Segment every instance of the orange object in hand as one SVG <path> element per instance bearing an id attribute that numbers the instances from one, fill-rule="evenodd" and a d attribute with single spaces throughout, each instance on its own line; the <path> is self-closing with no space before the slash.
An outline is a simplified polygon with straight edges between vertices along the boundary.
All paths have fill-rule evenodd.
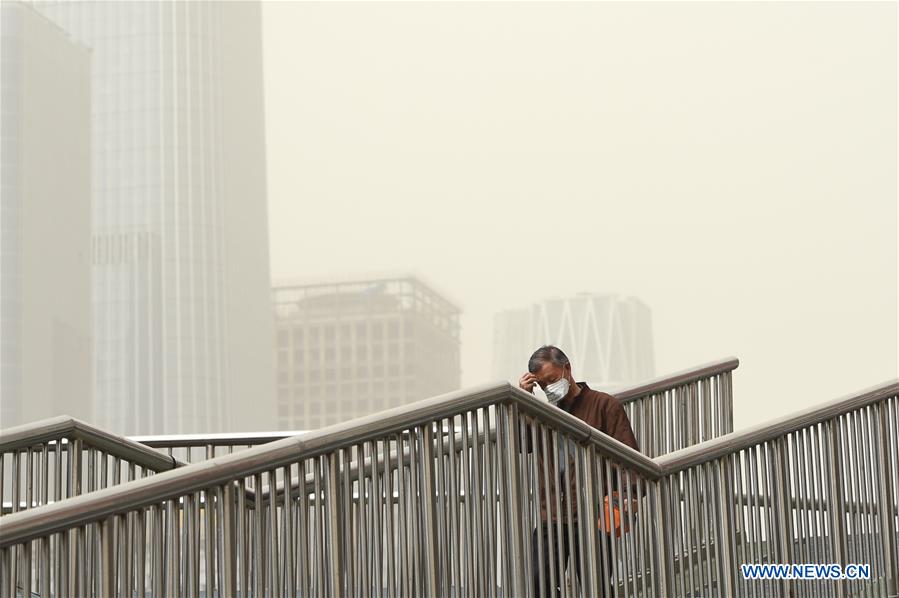
<path id="1" fill-rule="evenodd" d="M 622 509 L 620 497 L 618 491 L 613 491 L 611 494 L 604 497 L 603 506 L 603 515 L 599 518 L 598 525 L 599 529 L 607 533 L 612 533 L 613 529 L 615 537 L 620 537 L 622 533 L 626 533 L 630 531 L 630 525 L 628 519 L 628 509 Z M 631 500 L 631 513 L 636 512 L 638 500 Z"/>

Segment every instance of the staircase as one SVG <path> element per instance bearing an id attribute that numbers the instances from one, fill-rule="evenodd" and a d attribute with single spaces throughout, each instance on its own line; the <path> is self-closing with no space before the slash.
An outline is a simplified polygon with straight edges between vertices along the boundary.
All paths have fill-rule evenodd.
<path id="1" fill-rule="evenodd" d="M 505 382 L 469 388 L 319 430 L 302 433 L 121 438 L 65 417 L 0 432 L 0 596 L 535 596 L 533 555 L 554 555 L 565 545 L 578 546 L 566 571 L 563 561 L 536 580 L 544 586 L 560 584 L 563 596 L 898 596 L 899 575 L 899 383 L 893 381 L 748 430 L 732 433 L 732 375 L 738 361 L 731 358 L 668 376 L 617 393 L 629 414 L 643 453 L 639 453 Z M 741 563 L 869 563 L 869 580 L 743 580 Z M 637 507 L 624 512 L 630 531 L 617 538 L 598 529 L 603 498 L 616 488 Z M 550 525 L 547 541 L 532 533 L 540 517 L 540 478 L 559 513 L 580 513 L 573 526 Z M 561 480 L 551 480 L 534 455 L 541 452 L 572 463 Z M 576 492 L 560 492 L 574 483 Z"/>

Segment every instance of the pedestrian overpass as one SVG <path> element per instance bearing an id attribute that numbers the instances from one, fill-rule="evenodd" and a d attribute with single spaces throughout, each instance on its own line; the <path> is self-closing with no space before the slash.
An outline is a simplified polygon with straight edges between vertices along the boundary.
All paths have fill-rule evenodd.
<path id="1" fill-rule="evenodd" d="M 0 432 L 0 596 L 278 597 L 283 596 L 534 596 L 534 553 L 541 563 L 565 544 L 576 545 L 580 579 L 563 562 L 536 576 L 541 587 L 561 585 L 562 595 L 599 597 L 800 596 L 899 596 L 899 382 L 894 380 L 736 433 L 732 429 L 732 374 L 739 362 L 730 358 L 657 379 L 616 393 L 630 416 L 642 452 L 638 452 L 508 383 L 494 383 L 461 390 L 318 430 L 300 433 L 123 438 L 65 416 Z M 744 579 L 740 564 L 868 564 L 869 579 Z M 579 513 L 575 526 L 550 525 L 548 536 L 531 534 L 540 517 L 540 478 L 546 501 L 555 501 L 557 513 Z M 624 534 L 606 534 L 604 499 L 620 489 Z M 563 479 L 551 480 L 534 454 L 568 462 Z"/>

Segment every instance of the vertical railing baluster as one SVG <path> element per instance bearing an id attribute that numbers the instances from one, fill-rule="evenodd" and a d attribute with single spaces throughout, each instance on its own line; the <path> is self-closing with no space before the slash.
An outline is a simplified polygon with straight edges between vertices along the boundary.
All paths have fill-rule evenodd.
<path id="1" fill-rule="evenodd" d="M 23 556 L 19 565 L 21 565 L 21 573 L 23 596 L 31 596 L 32 592 L 32 541 L 27 541 L 22 544 L 21 552 Z"/>
<path id="2" fill-rule="evenodd" d="M 281 532 L 283 540 L 283 570 L 286 594 L 292 597 L 296 596 L 296 568 L 297 564 L 294 557 L 294 551 L 295 541 L 293 537 L 293 488 L 292 465 L 288 464 L 283 467 L 284 491 L 283 496 Z"/>
<path id="3" fill-rule="evenodd" d="M 682 480 L 684 496 L 683 500 L 685 532 L 687 547 L 690 596 L 702 595 L 704 587 L 703 564 L 701 560 L 702 531 L 700 514 L 696 512 L 695 505 L 699 504 L 699 498 L 695 483 L 696 468 L 689 468 L 684 471 Z"/>
<path id="4" fill-rule="evenodd" d="M 114 552 L 114 545 L 113 538 L 114 532 L 115 516 L 111 516 L 100 522 L 100 532 L 99 536 L 100 548 L 99 554 L 100 566 L 99 593 L 102 598 L 110 598 L 114 595 L 115 583 Z"/>
<path id="5" fill-rule="evenodd" d="M 409 475 L 410 479 L 410 531 L 411 537 L 413 586 L 416 594 L 425 594 L 426 581 L 423 560 L 427 556 L 422 554 L 422 529 L 424 516 L 422 512 L 422 502 L 423 490 L 422 486 L 421 453 L 422 437 L 417 428 L 408 428 L 410 457 Z"/>
<path id="6" fill-rule="evenodd" d="M 15 578 L 14 571 L 16 564 L 13 553 L 13 547 L 0 549 L 0 598 L 16 598 Z"/>
<path id="7" fill-rule="evenodd" d="M 403 455 L 406 451 L 406 444 L 401 433 L 397 433 L 396 438 L 396 468 L 399 499 L 398 511 L 399 527 L 397 531 L 400 546 L 399 571 L 397 577 L 403 577 L 397 580 L 402 596 L 408 596 L 412 594 L 411 570 L 409 554 L 410 549 L 409 542 L 409 517 L 407 516 L 406 505 L 409 499 L 406 487 L 406 468 Z"/>
<path id="8" fill-rule="evenodd" d="M 247 478 L 241 476 L 237 481 L 237 487 L 233 490 L 236 494 L 236 508 L 235 512 L 237 536 L 236 549 L 236 573 L 238 577 L 238 583 L 241 597 L 248 596 L 251 579 L 251 537 L 249 508 L 247 504 Z"/>
<path id="9" fill-rule="evenodd" d="M 369 510 L 368 505 L 364 463 L 365 457 L 365 444 L 359 444 L 355 446 L 356 484 L 358 499 L 356 503 L 357 521 L 355 528 L 355 558 L 357 565 L 356 573 L 358 577 L 356 581 L 361 593 L 367 594 L 371 591 L 369 582 L 371 578 L 368 564 L 370 552 L 367 533 L 370 528 L 368 521 Z"/>
<path id="10" fill-rule="evenodd" d="M 463 564 L 465 573 L 466 585 L 472 593 L 478 593 L 479 583 L 477 564 L 478 560 L 478 547 L 475 540 L 473 517 L 473 508 L 472 467 L 469 413 L 464 411 L 461 415 L 461 451 L 460 455 L 461 477 L 460 489 L 464 497 L 464 517 L 463 521 L 465 532 L 465 539 L 462 544 Z"/>
<path id="11" fill-rule="evenodd" d="M 9 453 L 0 452 L 0 517 L 6 514 L 3 511 L 6 501 L 7 490 L 5 481 L 7 468 L 6 465 L 6 458 Z M 4 591 L 5 587 L 0 587 L 0 592 Z M 3 586 L 3 582 L 0 580 L 0 586 Z"/>
<path id="12" fill-rule="evenodd" d="M 269 587 L 273 596 L 281 596 L 283 592 L 281 582 L 279 563 L 280 554 L 278 550 L 281 536 L 278 521 L 277 476 L 277 469 L 271 469 L 268 473 L 268 509 L 269 519 L 268 523 L 267 562 L 267 575 L 269 579 Z M 288 478 L 284 483 L 290 483 Z"/>
<path id="13" fill-rule="evenodd" d="M 475 580 L 478 594 L 482 596 L 487 594 L 485 545 L 482 525 L 481 502 L 482 498 L 481 465 L 480 461 L 481 453 L 477 412 L 472 410 L 466 414 L 471 423 L 470 449 L 466 454 L 471 463 L 470 469 L 471 481 L 468 487 L 471 491 L 471 495 L 467 496 L 469 505 L 470 520 L 472 527 L 471 541 L 473 546 L 472 552 L 474 559 L 473 570 L 475 574 Z"/>
<path id="14" fill-rule="evenodd" d="M 883 544 L 883 569 L 886 573 L 884 589 L 888 596 L 899 595 L 899 559 L 895 523 L 897 515 L 895 508 L 898 488 L 893 486 L 893 477 L 890 470 L 890 451 L 895 449 L 896 437 L 891 438 L 889 427 L 887 402 L 876 405 L 874 427 L 878 455 L 876 461 L 878 469 L 879 486 L 878 491 L 880 521 L 879 525 Z M 893 462 L 893 468 L 899 468 L 899 463 Z"/>
<path id="15" fill-rule="evenodd" d="M 789 454 L 789 441 L 792 435 L 788 434 L 782 437 L 772 445 L 776 461 L 774 469 L 775 475 L 775 509 L 778 514 L 778 541 L 780 548 L 777 562 L 784 563 L 793 563 L 793 540 L 794 536 L 793 497 L 790 470 L 795 468 Z M 784 580 L 781 585 L 783 593 L 787 595 L 792 594 L 793 586 L 789 580 Z"/>
<path id="16" fill-rule="evenodd" d="M 490 583 L 487 596 L 493 598 L 497 597 L 498 587 L 497 581 L 498 575 L 497 563 L 498 555 L 498 527 L 497 516 L 498 494 L 497 487 L 498 483 L 497 474 L 497 446 L 495 438 L 495 418 L 490 415 L 495 407 L 489 406 L 482 409 L 484 417 L 485 441 L 485 457 L 487 476 L 487 481 L 485 491 L 488 497 L 486 505 L 486 517 L 488 533 L 487 543 L 488 565 L 488 576 Z M 524 558 L 531 558 L 529 554 Z"/>
<path id="17" fill-rule="evenodd" d="M 165 504 L 166 524 L 165 528 L 167 553 L 166 580 L 166 595 L 173 598 L 181 595 L 181 567 L 182 563 L 181 554 L 181 496 L 166 500 Z"/>
<path id="18" fill-rule="evenodd" d="M 806 535 L 806 529 L 803 504 L 803 491 L 802 474 L 803 470 L 802 457 L 799 445 L 800 430 L 787 436 L 785 450 L 792 456 L 788 459 L 789 467 L 788 478 L 793 490 L 792 498 L 788 497 L 791 510 L 794 515 L 793 522 L 794 529 L 791 535 L 791 548 L 793 548 L 792 558 L 796 558 L 798 562 L 812 562 L 804 550 L 803 540 Z M 793 592 L 801 595 L 805 589 L 800 583 L 793 587 Z"/>
<path id="19" fill-rule="evenodd" d="M 633 559 L 630 553 L 630 547 L 628 543 L 629 535 L 624 533 L 620 526 L 624 523 L 621 510 L 624 506 L 624 483 L 620 464 L 615 462 L 611 469 L 612 477 L 612 490 L 618 494 L 619 508 L 619 526 L 615 526 L 614 510 L 610 494 L 610 511 L 609 532 L 618 550 L 617 562 L 619 573 L 618 578 L 623 596 L 631 596 L 634 592 L 632 585 L 632 580 L 629 569 Z"/>
<path id="20" fill-rule="evenodd" d="M 527 596 L 531 596 L 533 591 L 533 580 L 536 573 L 533 569 L 533 553 L 535 549 L 533 543 L 532 525 L 539 520 L 539 502 L 536 498 L 538 493 L 536 481 L 531 474 L 531 470 L 528 466 L 528 459 L 533 457 L 527 454 L 526 445 L 529 439 L 528 431 L 532 426 L 532 419 L 519 414 L 516 428 L 518 452 L 511 457 L 516 460 L 521 476 L 521 482 L 523 490 L 520 494 L 522 525 L 522 562 L 524 570 L 524 589 Z"/>
<path id="21" fill-rule="evenodd" d="M 310 528 L 309 515 L 310 508 L 309 503 L 309 491 L 306 485 L 307 465 L 315 462 L 305 459 L 300 460 L 298 469 L 299 489 L 297 513 L 297 554 L 300 595 L 312 594 L 312 579 L 310 575 L 313 556 L 310 552 L 309 545 Z"/>
<path id="22" fill-rule="evenodd" d="M 653 576 L 656 581 L 655 588 L 655 598 L 667 598 L 675 594 L 675 587 L 672 581 L 672 576 L 674 569 L 674 547 L 671 537 L 673 525 L 667 506 L 671 501 L 669 494 L 671 492 L 670 477 L 664 477 L 652 482 L 649 486 L 649 507 L 652 514 L 653 528 L 653 541 L 650 546 L 653 551 L 653 560 L 656 566 Z M 609 574 L 608 568 L 605 574 Z"/>
<path id="23" fill-rule="evenodd" d="M 257 472 L 253 477 L 253 510 L 252 543 L 253 548 L 252 559 L 252 571 L 254 596 L 264 597 L 266 593 L 266 579 L 265 540 L 264 535 L 266 526 L 265 522 L 263 485 L 262 474 Z"/>
<path id="24" fill-rule="evenodd" d="M 222 517 L 222 525 L 223 569 L 222 573 L 223 587 L 223 595 L 230 597 L 237 595 L 238 551 L 240 544 L 236 528 L 236 517 L 243 516 L 239 513 L 235 513 L 236 503 L 234 482 L 227 482 L 221 488 L 222 503 L 221 507 Z"/>
<path id="25" fill-rule="evenodd" d="M 153 550 L 151 578 L 151 586 L 153 596 L 162 596 L 165 586 L 165 551 L 166 546 L 170 546 L 170 540 L 166 538 L 164 531 L 166 524 L 165 519 L 167 512 L 166 503 L 152 505 L 152 517 L 151 518 L 153 543 L 152 542 Z"/>
<path id="26" fill-rule="evenodd" d="M 216 595 L 216 560 L 215 556 L 216 540 L 216 502 L 216 488 L 210 487 L 203 490 L 204 536 L 204 552 L 205 564 L 204 587 L 207 598 Z M 214 458 L 214 448 L 212 444 L 207 444 L 205 448 L 207 460 Z"/>
<path id="27" fill-rule="evenodd" d="M 593 485 L 593 463 L 596 454 L 593 446 L 577 448 L 580 456 L 578 460 L 578 484 L 584 491 L 578 492 L 581 502 L 579 519 L 582 527 L 581 538 L 579 544 L 583 565 L 581 569 L 581 583 L 582 593 L 586 588 L 586 595 L 593 598 L 599 595 L 599 588 L 597 581 L 599 574 L 596 565 L 596 523 L 599 517 L 596 511 L 596 498 Z"/>
<path id="28" fill-rule="evenodd" d="M 562 463 L 566 463 L 564 466 L 567 471 L 567 455 L 562 447 L 566 445 L 566 439 L 559 431 L 554 429 L 553 433 L 554 455 L 554 474 L 553 479 L 555 494 L 554 502 L 556 507 L 556 529 L 557 551 L 553 558 L 557 561 L 559 573 L 558 582 L 562 597 L 567 598 L 569 585 L 566 581 L 571 579 L 571 572 L 567 566 L 567 562 L 564 556 L 566 551 L 565 547 L 571 548 L 569 541 L 569 529 L 564 497 L 569 494 L 565 487 L 566 481 Z M 567 577 L 563 572 L 567 571 Z"/>
<path id="29" fill-rule="evenodd" d="M 635 541 L 638 552 L 638 563 L 641 581 L 641 596 L 650 596 L 651 589 L 654 585 L 655 581 L 652 575 L 653 564 L 651 560 L 652 555 L 649 549 L 649 542 L 648 538 L 651 532 L 650 527 L 645 519 L 646 502 L 644 500 L 647 494 L 647 485 L 649 481 L 638 474 L 635 479 L 636 489 L 635 495 L 629 496 L 628 515 L 630 529 L 637 534 Z M 633 503 L 638 505 L 636 513 L 633 508 Z M 593 521 L 595 526 L 596 519 L 594 516 Z"/>
<path id="30" fill-rule="evenodd" d="M 734 485 L 732 480 L 733 474 L 728 456 L 724 456 L 715 461 L 717 506 L 720 516 L 717 521 L 719 543 L 718 547 L 719 565 L 718 575 L 719 585 L 719 591 L 725 596 L 736 596 L 735 578 L 738 564 L 736 560 L 734 527 L 734 500 L 733 491 Z"/>
<path id="31" fill-rule="evenodd" d="M 438 561 L 437 548 L 435 543 L 436 535 L 435 493 L 433 459 L 432 451 L 434 438 L 432 424 L 427 424 L 418 428 L 418 433 L 422 440 L 422 452 L 420 462 L 422 492 L 419 498 L 423 508 L 423 538 L 424 546 L 421 547 L 424 553 L 423 558 L 424 569 L 426 574 L 424 579 L 427 595 L 436 596 L 439 582 L 437 563 Z M 467 498 L 474 499 L 476 505 L 478 496 Z"/>
<path id="32" fill-rule="evenodd" d="M 529 427 L 530 433 L 528 437 L 531 450 L 530 458 L 531 466 L 532 489 L 534 493 L 533 503 L 534 517 L 534 539 L 532 547 L 532 551 L 536 550 L 537 560 L 537 571 L 532 573 L 532 579 L 528 579 L 528 588 L 533 586 L 533 577 L 536 576 L 537 584 L 536 594 L 538 598 L 548 591 L 549 582 L 546 578 L 543 565 L 549 557 L 544 546 L 542 529 L 542 519 L 540 511 L 541 500 L 539 495 L 541 468 L 538 468 L 539 445 L 537 439 L 537 431 L 538 425 L 532 421 Z M 532 555 L 528 554 L 524 558 L 533 559 Z M 525 528 L 525 534 L 531 531 Z M 490 559 L 493 560 L 493 554 Z"/>
<path id="33" fill-rule="evenodd" d="M 437 499 L 436 497 L 438 567 L 440 571 L 440 585 L 439 594 L 443 596 L 450 596 L 451 578 L 451 568 L 450 563 L 451 553 L 448 549 L 448 503 L 446 473 L 446 457 L 445 453 L 446 441 L 443 428 L 443 420 L 439 420 L 437 424 L 436 453 L 434 458 L 437 465 L 436 470 L 436 485 Z"/>
<path id="34" fill-rule="evenodd" d="M 512 595 L 519 596 L 524 594 L 523 584 L 523 573 L 522 552 L 521 505 L 519 497 L 519 474 L 517 456 L 517 428 L 511 404 L 500 404 L 497 410 L 501 417 L 502 423 L 498 422 L 498 442 L 500 428 L 502 433 L 503 453 L 503 463 L 506 474 L 503 485 L 505 530 L 504 536 L 507 555 L 508 585 L 504 585 L 504 592 L 510 591 Z"/>
<path id="35" fill-rule="evenodd" d="M 874 487 L 877 474 L 874 451 L 870 444 L 876 433 L 871 425 L 873 416 L 874 406 L 867 406 L 856 412 L 856 423 L 855 430 L 859 446 L 861 469 L 863 476 L 862 492 L 864 503 L 864 517 L 867 542 L 868 556 L 866 562 L 872 564 L 872 569 L 881 567 L 880 559 L 882 555 L 883 545 L 877 539 L 875 533 L 877 517 L 875 509 L 877 491 Z"/>
<path id="36" fill-rule="evenodd" d="M 141 508 L 134 514 L 133 521 L 133 530 L 131 536 L 133 542 L 129 542 L 129 550 L 133 547 L 135 563 L 133 569 L 130 570 L 133 576 L 133 583 L 128 586 L 130 592 L 133 586 L 137 593 L 137 598 L 145 598 L 145 592 L 146 584 L 145 575 L 146 559 L 148 558 L 146 537 L 146 518 L 147 508 Z"/>
<path id="37" fill-rule="evenodd" d="M 720 588 L 721 579 L 718 574 L 722 540 L 718 532 L 717 522 L 725 516 L 724 512 L 718 509 L 719 504 L 715 499 L 715 467 L 718 462 L 708 462 L 700 466 L 701 478 L 701 488 L 700 486 L 703 523 L 705 532 L 705 544 L 706 574 L 709 581 L 709 592 L 713 586 Z"/>
<path id="38" fill-rule="evenodd" d="M 339 598 L 345 595 L 345 589 L 341 581 L 340 573 L 343 569 L 341 554 L 341 539 L 337 516 L 339 502 L 338 489 L 337 461 L 334 452 L 323 456 L 327 472 L 326 495 L 329 524 L 329 566 L 330 570 L 329 595 L 335 598 Z"/>
<path id="39" fill-rule="evenodd" d="M 11 497 L 11 513 L 14 514 L 20 511 L 20 487 L 21 483 L 20 460 L 19 450 L 14 448 L 12 455 Z M 11 589 L 11 594 L 15 596 L 18 575 L 19 563 L 18 554 L 24 549 L 17 545 L 15 545 L 9 548 L 11 563 L 9 580 Z"/>
<path id="40" fill-rule="evenodd" d="M 549 460 L 554 451 L 550 446 L 549 434 L 545 425 L 539 425 L 541 435 L 539 448 L 536 444 L 533 450 L 539 455 L 544 483 L 544 492 L 543 503 L 545 507 L 546 521 L 541 520 L 542 515 L 538 516 L 537 524 L 535 528 L 538 535 L 546 538 L 546 549 L 541 563 L 549 562 L 549 578 L 544 580 L 548 585 L 544 591 L 548 594 L 555 591 L 554 589 L 563 577 L 561 571 L 557 571 L 556 561 L 557 547 L 555 530 L 557 526 L 552 516 L 553 510 L 553 496 L 549 470 Z M 541 565 L 541 571 L 546 571 L 547 567 Z M 545 524 L 546 530 L 545 536 L 543 528 Z M 496 429 L 500 430 L 498 421 Z"/>
<path id="41" fill-rule="evenodd" d="M 74 568 L 75 586 L 78 595 L 86 595 L 91 589 L 91 585 L 89 577 L 91 577 L 90 562 L 87 558 L 87 554 L 89 549 L 88 542 L 87 526 L 79 526 L 76 530 L 75 536 L 76 544 L 71 550 L 78 555 L 76 562 L 76 567 Z"/>
<path id="42" fill-rule="evenodd" d="M 375 440 L 369 442 L 371 457 L 369 471 L 369 476 L 371 480 L 372 496 L 371 500 L 372 506 L 372 531 L 373 563 L 372 567 L 374 588 L 373 595 L 380 596 L 383 588 L 382 575 L 382 556 L 385 550 L 382 543 L 383 537 L 381 523 L 381 515 L 384 503 L 382 496 L 378 464 L 379 453 L 378 449 L 379 443 Z"/>
<path id="43" fill-rule="evenodd" d="M 63 578 L 67 564 L 67 558 L 63 551 L 64 542 L 62 541 L 64 533 L 55 534 L 53 544 L 53 557 L 56 565 L 53 569 L 54 581 L 53 587 L 55 596 L 60 597 L 63 593 Z M 57 438 L 54 442 L 54 491 L 53 489 L 54 502 L 59 502 L 62 497 L 63 467 L 62 438 Z M 0 457 L 0 462 L 2 462 L 2 457 Z M 2 473 L 0 473 L 0 478 L 2 478 Z"/>
<path id="44" fill-rule="evenodd" d="M 800 505 L 803 521 L 803 551 L 805 562 L 827 562 L 822 560 L 822 555 L 818 554 L 815 538 L 814 519 L 815 509 L 818 498 L 812 490 L 812 462 L 809 447 L 809 437 L 812 432 L 806 428 L 797 432 L 797 446 L 800 456 L 802 474 L 800 478 L 800 495 L 802 503 Z M 808 585 L 802 589 L 810 589 Z"/>
<path id="45" fill-rule="evenodd" d="M 42 596 L 49 596 L 50 588 L 49 545 L 49 536 L 35 540 L 38 558 L 35 567 L 35 571 L 38 577 L 37 582 L 37 592 Z M 36 501 L 38 505 L 47 505 L 49 500 L 49 444 L 45 442 L 40 447 L 40 458 L 36 465 L 39 476 Z"/>
<path id="46" fill-rule="evenodd" d="M 385 500 L 386 498 L 385 511 L 386 543 L 385 547 L 387 559 L 386 566 L 386 592 L 389 597 L 398 594 L 396 568 L 396 527 L 394 515 L 394 474 L 393 461 L 391 457 L 391 440 L 388 436 L 383 439 L 384 460 Z"/>
<path id="47" fill-rule="evenodd" d="M 777 484 L 777 470 L 776 466 L 777 454 L 775 448 L 776 440 L 764 442 L 758 449 L 760 470 L 759 475 L 758 493 L 761 497 L 756 501 L 762 503 L 761 512 L 764 516 L 762 532 L 765 538 L 779 538 L 778 529 L 779 524 L 777 516 L 779 509 L 778 505 Z M 767 541 L 767 551 L 760 548 L 759 552 L 765 560 L 764 562 L 779 562 L 777 556 L 778 542 Z M 763 596 L 771 595 L 777 591 L 777 579 L 764 580 L 761 584 L 755 584 Z M 787 512 L 788 529 L 792 529 L 792 511 Z"/>
<path id="48" fill-rule="evenodd" d="M 716 437 L 718 431 L 715 425 L 717 410 L 715 407 L 712 395 L 710 378 L 703 378 L 695 383 L 699 388 L 701 392 L 703 409 L 703 431 L 701 441 L 709 440 Z"/>

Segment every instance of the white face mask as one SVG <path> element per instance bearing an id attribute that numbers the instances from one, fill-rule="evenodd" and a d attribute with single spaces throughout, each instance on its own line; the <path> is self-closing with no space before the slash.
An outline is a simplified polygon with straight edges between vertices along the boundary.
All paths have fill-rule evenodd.
<path id="1" fill-rule="evenodd" d="M 546 387 L 545 393 L 550 403 L 557 403 L 567 395 L 570 387 L 568 379 L 563 376 L 563 377 Z"/>

